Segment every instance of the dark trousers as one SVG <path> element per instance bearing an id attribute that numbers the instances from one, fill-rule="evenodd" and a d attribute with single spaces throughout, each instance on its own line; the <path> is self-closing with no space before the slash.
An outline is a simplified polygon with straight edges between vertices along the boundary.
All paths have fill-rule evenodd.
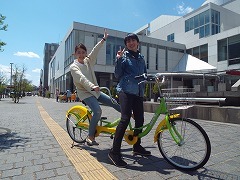
<path id="1" fill-rule="evenodd" d="M 143 126 L 144 120 L 143 100 L 143 98 L 138 96 L 121 92 L 120 94 L 119 92 L 119 100 L 121 108 L 121 119 L 118 126 L 117 125 L 116 132 L 114 138 L 112 152 L 116 154 L 119 154 L 120 152 L 122 142 L 125 132 L 126 129 L 130 121 L 130 120 L 132 113 L 133 113 L 135 121 L 135 128 L 139 128 L 139 127 Z M 140 138 L 137 143 L 133 146 L 135 147 L 139 146 L 141 142 Z M 143 130 L 135 130 L 134 133 L 135 136 Z"/>

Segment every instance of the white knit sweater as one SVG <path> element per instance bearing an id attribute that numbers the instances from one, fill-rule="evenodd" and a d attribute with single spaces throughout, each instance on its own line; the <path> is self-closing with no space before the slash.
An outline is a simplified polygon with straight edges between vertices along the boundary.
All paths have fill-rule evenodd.
<path id="1" fill-rule="evenodd" d="M 94 71 L 94 66 L 96 62 L 98 53 L 103 44 L 101 42 L 98 42 L 92 50 L 90 54 L 84 60 L 84 64 L 79 63 L 77 59 L 75 59 L 73 63 L 70 66 L 71 76 L 72 74 L 74 85 L 76 86 L 77 90 L 78 97 L 82 100 L 83 100 L 91 96 L 95 96 L 97 99 L 100 95 L 100 92 L 91 91 L 93 87 L 94 86 L 98 86 L 98 85 Z"/>

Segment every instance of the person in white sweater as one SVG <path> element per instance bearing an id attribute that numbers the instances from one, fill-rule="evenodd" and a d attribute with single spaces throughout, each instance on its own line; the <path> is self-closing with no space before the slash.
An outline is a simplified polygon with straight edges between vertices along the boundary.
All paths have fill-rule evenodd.
<path id="1" fill-rule="evenodd" d="M 70 69 L 74 84 L 76 86 L 77 90 L 78 97 L 87 104 L 92 111 L 93 115 L 89 127 L 89 133 L 88 137 L 86 141 L 89 146 L 95 145 L 99 145 L 95 139 L 95 132 L 97 124 L 101 117 L 102 111 L 99 102 L 112 107 L 119 112 L 121 111 L 119 104 L 115 103 L 112 103 L 111 98 L 107 95 L 105 93 L 101 92 L 95 76 L 94 67 L 97 59 L 97 55 L 101 47 L 102 47 L 108 36 L 108 35 L 105 29 L 103 38 L 98 42 L 92 50 L 88 56 L 87 54 L 87 50 L 84 44 L 81 43 L 75 47 L 75 54 L 74 54 L 77 59 L 70 65 Z"/>

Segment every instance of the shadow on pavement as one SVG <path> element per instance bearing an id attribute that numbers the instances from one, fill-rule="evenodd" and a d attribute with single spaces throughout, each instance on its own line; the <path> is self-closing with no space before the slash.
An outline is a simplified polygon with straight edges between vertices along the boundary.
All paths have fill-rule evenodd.
<path id="1" fill-rule="evenodd" d="M 13 147 L 24 147 L 26 142 L 29 142 L 30 140 L 30 138 L 22 137 L 17 134 L 19 133 L 15 133 L 11 132 L 11 130 L 7 128 L 0 127 L 0 151 L 3 151 L 7 149 L 11 149 Z"/>
<path id="2" fill-rule="evenodd" d="M 162 158 L 161 157 L 153 156 L 153 155 L 148 157 L 138 156 L 134 156 L 128 153 L 133 149 L 129 148 L 127 149 L 122 149 L 122 152 L 124 160 L 129 164 L 126 168 L 127 169 L 132 170 L 140 172 L 148 172 L 152 171 L 157 172 L 161 174 L 166 175 L 173 173 L 173 171 L 178 170 L 172 166 Z M 193 177 L 197 177 L 199 179 L 210 179 L 227 180 L 229 179 L 234 180 L 238 180 L 239 176 L 237 175 L 232 174 L 224 172 L 208 169 L 204 168 L 202 168 L 195 171 L 181 171 L 182 173 L 190 175 Z M 84 144 L 78 144 L 76 148 L 83 149 L 84 149 L 90 152 L 90 154 L 94 157 L 100 162 L 112 165 L 108 158 L 109 149 L 105 149 L 103 150 L 93 146 L 90 147 Z"/>
<path id="3" fill-rule="evenodd" d="M 132 150 L 132 148 L 128 148 L 126 149 L 122 149 L 122 152 L 124 160 L 128 163 L 128 165 L 125 169 L 133 170 L 138 172 L 142 171 L 143 172 L 147 172 L 152 171 L 167 175 L 171 173 L 171 171 L 175 169 L 162 158 L 156 156 L 150 155 L 152 156 L 144 157 L 142 156 L 129 154 Z M 93 146 L 90 147 L 84 144 L 80 144 L 76 145 L 75 144 L 76 148 L 88 150 L 87 151 L 100 162 L 103 163 L 110 165 L 113 165 L 108 158 L 109 149 L 105 149 L 103 150 Z"/>
<path id="4" fill-rule="evenodd" d="M 240 176 L 224 172 L 208 169 L 204 168 L 202 171 L 200 170 L 193 172 L 188 172 L 189 175 L 196 176 L 199 178 L 197 179 L 209 179 L 226 180 L 238 180 Z"/>

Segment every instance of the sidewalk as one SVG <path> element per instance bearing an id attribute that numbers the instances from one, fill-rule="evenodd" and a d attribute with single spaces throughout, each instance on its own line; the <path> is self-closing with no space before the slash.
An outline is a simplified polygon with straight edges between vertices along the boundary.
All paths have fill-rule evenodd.
<path id="1" fill-rule="evenodd" d="M 14 104 L 9 98 L 0 100 L 0 111 L 1 115 L 0 124 L 0 179 L 82 179 L 90 179 L 83 174 L 79 173 L 79 168 L 83 171 L 83 168 L 74 166 L 74 160 L 69 158 L 69 154 L 64 151 L 71 148 L 71 143 L 59 144 L 59 140 L 54 137 L 54 132 L 51 132 L 51 126 L 48 128 L 49 119 L 55 120 L 54 127 L 58 126 L 62 129 L 66 131 L 65 115 L 67 110 L 78 103 L 56 103 L 54 99 L 49 99 L 38 97 L 23 97 L 18 104 Z M 91 157 L 91 161 L 97 161 L 102 166 L 101 169 L 106 169 L 104 174 L 108 175 L 106 179 L 197 179 L 240 179 L 240 125 L 211 122 L 196 120 L 205 129 L 209 136 L 212 146 L 212 153 L 209 161 L 204 168 L 197 170 L 199 171 L 185 173 L 177 170 L 168 164 L 162 157 L 158 149 L 157 144 L 153 144 L 153 136 L 154 130 L 142 140 L 145 147 L 152 152 L 152 156 L 148 158 L 137 156 L 132 156 L 131 147 L 123 142 L 123 156 L 129 165 L 127 168 L 118 168 L 111 164 L 108 159 L 107 154 L 112 145 L 112 139 L 106 135 L 101 135 L 96 140 L 101 144 L 96 147 L 88 147 L 86 144 L 72 149 L 81 155 L 84 151 L 84 157 Z M 109 120 L 119 117 L 119 113 L 106 106 L 102 106 L 103 112 L 103 116 L 107 116 Z M 152 113 L 145 113 L 146 121 L 150 119 Z M 62 139 L 67 132 L 62 131 L 64 132 L 58 136 Z M 44 117 L 48 117 L 45 124 Z M 98 179 L 103 179 L 100 175 Z"/>

